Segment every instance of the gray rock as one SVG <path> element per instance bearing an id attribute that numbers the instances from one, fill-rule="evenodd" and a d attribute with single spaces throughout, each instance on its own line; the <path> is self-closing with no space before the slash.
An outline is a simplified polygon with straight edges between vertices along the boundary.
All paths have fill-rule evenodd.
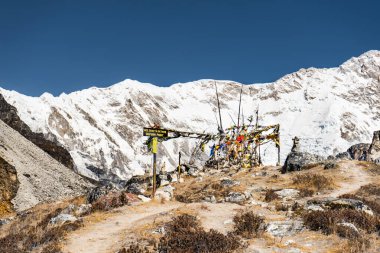
<path id="1" fill-rule="evenodd" d="M 347 152 L 341 152 L 343 153 L 339 153 L 334 157 L 338 160 L 352 160 L 351 155 Z"/>
<path id="2" fill-rule="evenodd" d="M 68 214 L 59 214 L 59 215 L 51 219 L 49 223 L 52 224 L 62 224 L 66 222 L 74 222 L 78 220 L 75 216 Z"/>
<path id="3" fill-rule="evenodd" d="M 238 185 L 240 185 L 240 182 L 239 181 L 235 181 L 228 178 L 222 178 L 220 184 L 224 187 L 230 187 Z"/>
<path id="4" fill-rule="evenodd" d="M 199 173 L 198 170 L 197 170 L 194 168 L 190 168 L 187 172 L 188 175 L 195 177 L 197 177 Z"/>
<path id="5" fill-rule="evenodd" d="M 15 219 L 13 218 L 15 217 L 9 217 L 11 218 L 0 219 L 0 226 L 8 224 Z"/>
<path id="6" fill-rule="evenodd" d="M 375 131 L 373 134 L 373 138 L 370 146 L 368 150 L 368 155 L 367 160 L 370 161 L 379 161 L 380 159 L 380 129 L 379 131 Z"/>
<path id="7" fill-rule="evenodd" d="M 273 236 L 277 237 L 281 237 L 290 236 L 295 234 L 303 230 L 304 226 L 303 227 L 303 222 L 298 220 L 289 220 L 285 221 L 275 221 L 268 223 L 268 225 L 266 229 L 267 232 Z"/>
<path id="8" fill-rule="evenodd" d="M 274 192 L 281 198 L 288 198 L 286 199 L 296 198 L 298 196 L 299 192 L 299 190 L 293 189 L 284 189 Z"/>
<path id="9" fill-rule="evenodd" d="M 355 160 L 366 160 L 366 156 L 371 144 L 365 143 L 360 143 L 358 144 L 352 145 L 347 151 L 352 159 Z"/>
<path id="10" fill-rule="evenodd" d="M 328 198 L 318 199 L 308 200 L 307 202 L 307 206 L 318 206 L 322 208 L 323 209 L 339 209 L 346 208 L 353 209 L 366 212 L 367 213 L 373 216 L 373 212 L 370 207 L 369 207 L 359 200 L 354 199 L 338 198 L 334 198 L 330 197 Z"/>
<path id="11" fill-rule="evenodd" d="M 338 226 L 341 226 L 349 228 L 355 232 L 359 234 L 359 231 L 354 224 L 345 222 L 341 223 L 337 223 Z"/>
<path id="12" fill-rule="evenodd" d="M 156 197 L 159 199 L 163 199 L 169 201 L 173 198 L 173 194 L 174 187 L 173 187 L 169 185 L 168 186 L 162 187 L 157 190 L 155 196 Z"/>
<path id="13" fill-rule="evenodd" d="M 299 171 L 303 169 L 306 165 L 317 164 L 323 161 L 324 159 L 323 157 L 306 152 L 290 152 L 286 159 L 284 166 L 282 168 L 282 173 L 284 173 L 294 171 Z"/>
<path id="14" fill-rule="evenodd" d="M 204 199 L 205 202 L 214 203 L 216 203 L 217 202 L 215 196 L 213 195 L 209 195 L 211 196 L 206 196 Z"/>
<path id="15" fill-rule="evenodd" d="M 324 169 L 326 170 L 330 169 L 334 169 L 337 168 L 337 164 L 334 162 L 327 162 L 326 164 L 325 162 Z"/>
<path id="16" fill-rule="evenodd" d="M 242 193 L 238 192 L 230 192 L 226 198 L 225 199 L 226 202 L 237 203 L 239 204 L 244 202 L 246 200 L 246 196 Z"/>

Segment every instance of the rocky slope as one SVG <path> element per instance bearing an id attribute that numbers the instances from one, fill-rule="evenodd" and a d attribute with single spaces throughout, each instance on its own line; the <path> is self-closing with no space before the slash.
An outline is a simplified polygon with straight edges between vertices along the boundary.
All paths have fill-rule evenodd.
<path id="1" fill-rule="evenodd" d="M 61 146 L 56 143 L 45 138 L 42 133 L 35 133 L 30 130 L 29 126 L 24 123 L 20 118 L 17 113 L 17 109 L 6 102 L 3 96 L 0 93 L 0 119 L 5 123 L 25 137 L 50 155 L 55 159 L 70 169 L 74 169 L 74 164 L 73 160 L 68 151 Z"/>
<path id="2" fill-rule="evenodd" d="M 94 178 L 117 178 L 126 179 L 132 174 L 140 174 L 150 168 L 151 156 L 147 153 L 143 143 L 142 128 L 157 122 L 163 127 L 181 130 L 213 133 L 217 132 L 214 82 L 218 87 L 221 101 L 223 126 L 227 127 L 234 122 L 229 117 L 237 115 L 240 88 L 241 84 L 230 81 L 203 80 L 187 83 L 179 83 L 165 88 L 130 80 L 126 80 L 107 88 L 92 88 L 56 97 L 46 93 L 39 97 L 29 97 L 13 91 L 0 90 L 6 101 L 16 108 L 20 117 L 34 132 L 41 133 L 47 138 L 56 140 L 69 150 L 79 173 Z M 358 57 L 350 59 L 337 68 L 325 69 L 308 68 L 287 75 L 273 83 L 243 85 L 243 111 L 246 120 L 259 107 L 261 125 L 281 123 L 281 157 L 283 161 L 290 150 L 293 136 L 301 137 L 302 148 L 318 155 L 336 154 L 359 142 L 370 142 L 373 134 L 380 124 L 380 51 L 370 51 Z M 195 142 L 187 139 L 179 139 L 166 142 L 160 145 L 158 158 L 160 163 L 166 162 L 167 169 L 173 169 L 176 165 L 178 151 L 182 152 L 183 161 L 188 160 Z M 276 158 L 274 145 L 267 144 L 263 149 L 264 163 L 275 163 Z"/>
<path id="3" fill-rule="evenodd" d="M 83 180 L 80 176 L 54 159 L 19 133 L 0 120 L 0 161 L 5 160 L 1 163 L 0 176 L 0 186 L 6 186 L 9 190 L 4 192 L 2 199 L 7 200 L 12 199 L 15 210 L 19 211 L 27 209 L 35 205 L 39 202 L 57 200 L 70 196 L 75 196 L 84 193 L 91 185 Z"/>

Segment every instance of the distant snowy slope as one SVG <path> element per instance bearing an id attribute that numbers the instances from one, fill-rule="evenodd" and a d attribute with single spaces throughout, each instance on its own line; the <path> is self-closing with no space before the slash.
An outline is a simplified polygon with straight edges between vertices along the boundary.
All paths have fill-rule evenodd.
<path id="1" fill-rule="evenodd" d="M 237 115 L 239 98 L 240 84 L 230 81 L 201 80 L 193 82 L 175 84 L 169 87 L 159 87 L 149 84 L 131 80 L 126 80 L 107 88 L 92 88 L 56 97 L 46 93 L 39 97 L 28 97 L 14 91 L 0 90 L 7 102 L 16 107 L 21 118 L 34 132 L 42 132 L 49 138 L 56 139 L 69 150 L 80 173 L 94 178 L 98 176 L 127 178 L 132 174 L 140 174 L 150 167 L 151 159 L 143 145 L 142 128 L 159 121 L 162 127 L 191 131 L 213 133 L 217 132 L 214 82 L 217 83 L 222 107 L 223 127 L 227 127 L 232 123 L 229 115 Z M 245 118 L 253 114 L 259 105 L 261 125 L 280 123 L 281 141 L 281 156 L 283 160 L 289 152 L 293 136 L 299 136 L 304 149 L 324 156 L 345 150 L 351 145 L 360 141 L 370 141 L 374 130 L 380 128 L 380 51 L 370 51 L 357 58 L 352 58 L 337 68 L 325 69 L 303 69 L 285 76 L 274 83 L 243 85 L 243 110 Z M 173 169 L 176 165 L 178 151 L 184 152 L 184 159 L 188 159 L 195 142 L 187 139 L 178 139 L 162 143 L 159 153 L 159 162 L 166 161 L 167 169 Z M 264 163 L 276 163 L 275 146 L 268 144 L 264 149 Z"/>

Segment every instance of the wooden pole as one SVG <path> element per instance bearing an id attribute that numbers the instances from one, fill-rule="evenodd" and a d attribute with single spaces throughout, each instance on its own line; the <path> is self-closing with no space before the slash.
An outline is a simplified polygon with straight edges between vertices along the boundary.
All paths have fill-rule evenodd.
<path id="1" fill-rule="evenodd" d="M 156 186 L 157 182 L 156 183 L 157 171 L 157 166 L 156 159 L 157 147 L 158 143 L 157 137 L 154 137 L 152 141 L 153 142 L 152 144 L 153 162 L 153 183 L 152 194 L 152 198 L 154 198 L 156 190 Z"/>
<path id="2" fill-rule="evenodd" d="M 181 172 L 181 152 L 179 152 L 179 156 L 178 169 L 178 184 L 180 182 Z"/>

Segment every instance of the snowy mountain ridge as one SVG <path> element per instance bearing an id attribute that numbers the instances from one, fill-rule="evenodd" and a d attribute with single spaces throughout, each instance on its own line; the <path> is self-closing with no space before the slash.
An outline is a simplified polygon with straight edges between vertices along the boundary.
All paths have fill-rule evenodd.
<path id="1" fill-rule="evenodd" d="M 20 118 L 35 132 L 42 132 L 48 139 L 55 140 L 69 150 L 79 173 L 93 178 L 110 177 L 125 179 L 134 174 L 141 174 L 150 169 L 151 157 L 147 152 L 143 143 L 142 128 L 159 121 L 162 127 L 180 130 L 213 133 L 217 132 L 216 113 L 217 111 L 214 84 L 217 83 L 221 103 L 223 126 L 227 127 L 232 124 L 231 116 L 237 115 L 241 84 L 233 81 L 203 80 L 186 83 L 178 83 L 168 87 L 160 87 L 132 80 L 126 80 L 106 88 L 91 88 L 55 97 L 48 93 L 35 97 L 25 96 L 14 91 L 0 90 L 7 102 L 17 108 Z M 343 151 L 353 144 L 371 140 L 372 132 L 380 127 L 380 51 L 372 50 L 358 57 L 352 58 L 336 68 L 325 69 L 307 68 L 287 75 L 272 83 L 244 85 L 242 103 L 245 120 L 259 107 L 261 125 L 280 124 L 281 144 L 281 157 L 283 161 L 291 147 L 291 139 L 295 136 L 301 137 L 301 144 L 304 149 L 325 156 Z M 167 169 L 175 169 L 178 152 L 182 151 L 184 161 L 188 160 L 196 141 L 185 139 L 178 139 L 165 142 L 160 145 L 158 157 L 160 163 L 166 162 Z M 268 144 L 263 150 L 265 163 L 274 164 L 276 160 L 274 145 Z"/>

